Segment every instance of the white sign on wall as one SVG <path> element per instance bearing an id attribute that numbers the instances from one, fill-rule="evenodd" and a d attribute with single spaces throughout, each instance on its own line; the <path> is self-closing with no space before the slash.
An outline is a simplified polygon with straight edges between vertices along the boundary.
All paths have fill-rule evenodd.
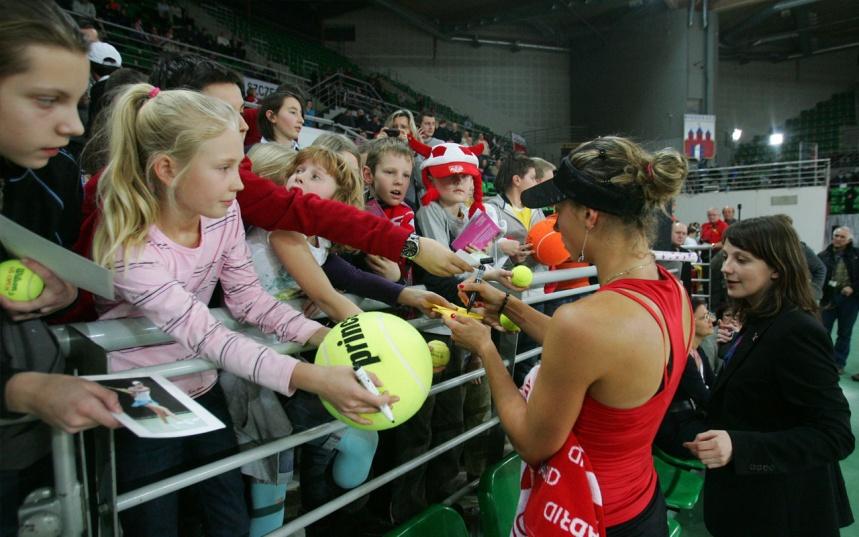
<path id="1" fill-rule="evenodd" d="M 257 89 L 256 90 L 257 99 L 261 99 L 274 92 L 277 90 L 278 85 L 273 83 L 245 76 L 244 79 L 244 92 L 246 96 L 248 91 L 251 88 Z"/>
<path id="2" fill-rule="evenodd" d="M 710 159 L 715 158 L 716 152 L 716 132 L 715 128 L 716 120 L 716 115 L 684 114 L 684 130 L 683 134 L 684 144 L 684 152 L 687 157 L 699 160 Z"/>

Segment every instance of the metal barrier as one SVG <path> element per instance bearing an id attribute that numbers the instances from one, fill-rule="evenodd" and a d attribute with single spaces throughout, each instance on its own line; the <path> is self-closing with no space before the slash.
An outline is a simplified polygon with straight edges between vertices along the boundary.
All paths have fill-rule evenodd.
<path id="1" fill-rule="evenodd" d="M 203 481 L 220 474 L 346 428 L 342 422 L 332 421 L 313 428 L 248 449 L 242 452 L 119 495 L 115 493 L 97 506 L 99 535 L 119 535 L 116 513 Z M 47 516 L 58 518 L 64 536 L 93 535 L 94 525 L 87 515 L 89 500 L 86 489 L 79 481 L 72 435 L 55 428 L 53 432 L 53 456 L 55 472 L 55 493 L 50 502 L 22 506 L 20 513 L 29 517 Z M 52 328 L 63 352 L 68 355 L 81 345 L 95 344 L 104 352 L 126 348 L 161 344 L 171 341 L 171 337 L 156 328 L 146 318 L 136 318 L 71 324 Z M 498 425 L 498 417 L 493 418 L 428 451 L 419 457 L 363 484 L 324 505 L 304 514 L 268 535 L 276 537 L 290 535 L 445 452 Z M 144 375 L 157 373 L 168 378 L 217 368 L 202 358 L 126 371 Z M 283 353 L 294 353 L 307 348 L 300 345 L 278 343 L 253 328 L 241 325 L 221 309 L 213 309 L 211 313 L 229 328 L 238 331 Z M 517 333 L 502 333 L 498 351 L 512 372 L 514 364 L 542 354 L 542 346 L 516 355 Z M 536 273 L 531 288 L 539 288 L 547 283 L 596 276 L 595 266 Z M 482 368 L 433 385 L 429 394 L 436 394 L 462 385 L 487 373 Z M 525 302 L 531 304 L 589 293 L 598 289 L 599 285 L 590 286 L 525 298 Z M 422 317 L 408 322 L 419 329 L 440 325 L 440 320 Z M 689 253 L 657 252 L 657 259 L 691 260 Z M 352 298 L 363 310 L 382 309 L 387 305 L 372 301 Z M 458 497 L 468 492 L 467 486 L 454 496 Z M 59 533 L 34 533 L 28 535 L 59 535 Z"/>
<path id="2" fill-rule="evenodd" d="M 726 191 L 827 186 L 830 178 L 830 159 L 825 159 L 785 162 L 714 168 L 703 168 L 690 171 L 683 187 L 683 192 L 687 194 Z"/>

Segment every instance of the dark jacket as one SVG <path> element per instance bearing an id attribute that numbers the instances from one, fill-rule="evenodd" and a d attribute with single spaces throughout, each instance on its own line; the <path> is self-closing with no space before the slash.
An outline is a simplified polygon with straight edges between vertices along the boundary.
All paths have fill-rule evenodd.
<path id="1" fill-rule="evenodd" d="M 79 166 L 71 156 L 64 151 L 50 159 L 46 167 L 36 170 L 24 169 L 0 158 L 2 214 L 41 236 L 69 248 L 76 239 L 80 223 L 80 207 L 82 192 Z M 14 418 L 5 407 L 5 385 L 14 374 L 25 371 L 63 372 L 64 361 L 56 342 L 42 319 L 14 323 L 4 312 L 0 310 L 0 418 Z M 32 421 L 21 425 L 0 427 L 0 470 L 16 470 L 25 468 L 47 454 L 50 449 L 50 429 L 40 422 Z M 0 245 L 0 262 L 10 258 Z"/>
<path id="2" fill-rule="evenodd" d="M 710 390 L 716 380 L 709 359 L 699 347 L 698 351 L 702 361 L 704 376 L 699 373 L 694 359 L 690 356 L 688 360 L 676 392 L 657 434 L 654 444 L 664 451 L 676 457 L 689 459 L 694 457 L 682 444 L 693 439 L 699 433 L 707 430 L 704 410 L 710 399 Z"/>
<path id="3" fill-rule="evenodd" d="M 840 293 L 840 289 L 834 288 L 828 284 L 832 279 L 835 268 L 837 263 L 838 257 L 831 243 L 824 250 L 817 254 L 824 264 L 826 268 L 826 275 L 824 280 L 823 295 L 821 302 L 824 305 L 831 302 L 834 293 Z M 849 277 L 854 288 L 859 284 L 859 251 L 850 243 L 845 248 L 843 253 Z M 859 295 L 853 294 L 854 297 L 859 298 Z"/>
<path id="4" fill-rule="evenodd" d="M 732 358 L 716 380 L 708 407 L 709 429 L 728 430 L 733 448 L 732 461 L 725 467 L 707 471 L 704 492 L 704 516 L 707 529 L 716 537 L 838 537 L 838 528 L 852 523 L 853 518 L 838 462 L 848 456 L 855 448 L 850 423 L 850 409 L 839 385 L 831 341 L 818 318 L 791 306 L 775 316 L 764 320 L 748 320 L 740 334 L 742 338 Z"/>

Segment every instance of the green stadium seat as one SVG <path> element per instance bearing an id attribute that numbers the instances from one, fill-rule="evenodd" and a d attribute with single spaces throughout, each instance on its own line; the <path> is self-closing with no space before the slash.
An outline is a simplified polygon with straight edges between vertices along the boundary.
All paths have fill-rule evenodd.
<path id="1" fill-rule="evenodd" d="M 485 537 L 505 537 L 509 536 L 514 520 L 519 498 L 519 488 L 521 469 L 521 460 L 517 453 L 513 452 L 491 467 L 486 469 L 481 478 L 478 489 L 478 498 L 480 513 L 482 533 Z"/>
<path id="2" fill-rule="evenodd" d="M 703 475 L 689 470 L 685 470 L 672 465 L 658 457 L 654 457 L 654 465 L 659 478 L 659 483 L 669 509 L 678 510 L 691 510 L 697 502 L 702 492 L 704 481 Z"/>
<path id="3" fill-rule="evenodd" d="M 662 459 L 670 464 L 686 470 L 705 470 L 706 466 L 698 459 L 683 459 L 675 457 L 654 446 L 653 451 L 654 456 Z"/>
<path id="4" fill-rule="evenodd" d="M 441 505 L 432 505 L 424 511 L 394 530 L 385 534 L 385 537 L 469 537 L 469 533 L 465 524 L 458 512 L 449 507 Z"/>
<path id="5" fill-rule="evenodd" d="M 668 523 L 669 537 L 681 537 L 682 533 L 682 529 L 679 523 L 676 519 L 669 518 Z"/>

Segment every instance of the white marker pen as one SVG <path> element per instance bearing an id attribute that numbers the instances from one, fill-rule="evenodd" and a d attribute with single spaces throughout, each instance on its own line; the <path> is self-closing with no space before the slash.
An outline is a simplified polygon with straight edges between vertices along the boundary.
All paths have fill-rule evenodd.
<path id="1" fill-rule="evenodd" d="M 380 393 L 375 385 L 369 376 L 363 368 L 364 367 L 355 367 L 354 370 L 356 376 L 363 386 L 371 393 L 375 395 L 380 395 Z M 383 404 L 380 409 L 384 416 L 393 423 L 395 420 L 392 410 L 388 404 Z"/>

